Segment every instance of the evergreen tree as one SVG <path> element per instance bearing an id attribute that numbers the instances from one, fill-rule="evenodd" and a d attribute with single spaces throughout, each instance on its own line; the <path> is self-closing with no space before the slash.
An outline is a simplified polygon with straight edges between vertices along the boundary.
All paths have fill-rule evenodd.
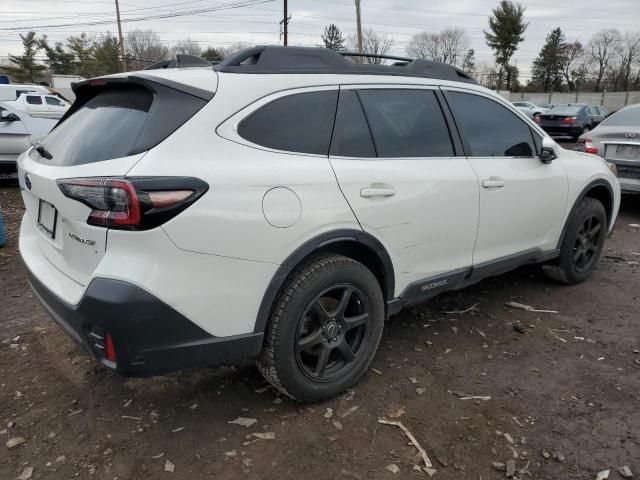
<path id="1" fill-rule="evenodd" d="M 74 70 L 74 55 L 66 51 L 62 43 L 57 41 L 53 47 L 49 45 L 46 35 L 44 35 L 39 41 L 39 46 L 44 50 L 47 57 L 47 64 L 52 73 L 59 74 L 71 74 Z"/>
<path id="2" fill-rule="evenodd" d="M 89 70 L 92 76 L 106 75 L 119 72 L 121 71 L 120 52 L 120 43 L 118 39 L 109 32 L 108 32 L 93 42 L 93 56 Z"/>
<path id="3" fill-rule="evenodd" d="M 213 47 L 208 47 L 208 48 L 203 51 L 202 50 L 201 57 L 206 60 L 211 61 L 221 61 L 225 58 L 224 52 L 220 50 Z"/>
<path id="4" fill-rule="evenodd" d="M 47 66 L 36 63 L 36 55 L 42 48 L 40 45 L 35 32 L 31 31 L 25 35 L 19 34 L 23 44 L 24 51 L 23 55 L 9 55 L 9 60 L 17 66 L 5 68 L 19 81 L 26 81 L 34 83 L 36 82 L 38 74 L 45 70 Z"/>
<path id="5" fill-rule="evenodd" d="M 563 33 L 560 28 L 556 28 L 547 35 L 546 40 L 538 56 L 533 63 L 532 76 L 532 82 L 542 88 L 545 92 L 556 91 L 560 91 L 563 83 L 563 67 L 567 50 L 567 44 Z"/>
<path id="6" fill-rule="evenodd" d="M 331 49 L 339 51 L 344 50 L 344 46 L 346 41 L 342 34 L 341 30 L 334 24 L 330 24 L 329 26 L 325 27 L 324 32 L 322 35 L 322 38 L 325 48 Z"/>
<path id="7" fill-rule="evenodd" d="M 492 15 L 489 19 L 489 32 L 484 31 L 484 33 L 487 45 L 495 51 L 494 55 L 497 63 L 500 68 L 497 88 L 502 89 L 502 80 L 504 73 L 507 73 L 507 89 L 511 89 L 511 79 L 509 63 L 518 46 L 524 39 L 523 35 L 528 25 L 524 20 L 524 16 L 525 8 L 519 4 L 515 4 L 508 0 L 502 0 L 497 8 L 492 10 Z"/>
<path id="8" fill-rule="evenodd" d="M 94 66 L 95 43 L 89 38 L 87 34 L 83 32 L 80 36 L 72 36 L 67 39 L 67 47 L 74 56 L 74 73 L 75 73 L 84 77 L 91 77 Z"/>

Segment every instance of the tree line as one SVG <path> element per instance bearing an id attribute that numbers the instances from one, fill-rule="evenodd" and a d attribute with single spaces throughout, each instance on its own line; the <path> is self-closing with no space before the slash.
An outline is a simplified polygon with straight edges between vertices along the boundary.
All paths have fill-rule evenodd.
<path id="1" fill-rule="evenodd" d="M 413 58 L 428 59 L 451 64 L 476 77 L 483 85 L 493 89 L 517 91 L 574 91 L 578 90 L 609 91 L 640 90 L 640 32 L 622 33 L 615 29 L 606 29 L 595 32 L 585 44 L 578 40 L 569 41 L 559 26 L 550 32 L 532 65 L 531 78 L 526 82 L 520 82 L 520 71 L 512 59 L 523 41 L 529 24 L 525 20 L 526 7 L 508 0 L 501 0 L 488 18 L 488 28 L 483 31 L 486 45 L 494 52 L 494 63 L 478 65 L 467 34 L 462 28 L 450 27 L 437 32 L 419 32 L 413 35 L 405 48 L 407 55 Z M 45 35 L 38 37 L 34 31 L 20 37 L 23 44 L 23 55 L 9 55 L 14 67 L 5 68 L 18 80 L 34 82 L 45 70 L 59 74 L 75 74 L 88 77 L 120 72 L 120 44 L 118 39 L 109 33 L 93 36 L 84 33 L 51 44 Z M 163 44 L 158 34 L 151 30 L 133 30 L 124 37 L 125 58 L 128 70 L 137 70 L 180 53 L 197 55 L 211 61 L 218 61 L 248 45 L 239 42 L 226 48 L 202 48 L 199 43 L 188 38 L 177 42 L 170 47 Z M 366 28 L 362 34 L 363 53 L 385 55 L 392 51 L 395 41 L 390 35 Z M 332 49 L 358 51 L 356 34 L 345 37 L 337 25 L 331 24 L 326 26 L 321 36 L 322 46 Z M 383 63 L 382 58 L 366 57 L 356 60 L 368 63 Z M 43 54 L 47 58 L 43 63 L 36 59 Z"/>

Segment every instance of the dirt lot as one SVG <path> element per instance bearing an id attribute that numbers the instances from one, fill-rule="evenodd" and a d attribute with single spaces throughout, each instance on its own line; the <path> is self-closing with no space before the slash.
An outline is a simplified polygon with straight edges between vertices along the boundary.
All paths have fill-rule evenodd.
<path id="1" fill-rule="evenodd" d="M 397 427 L 379 424 L 378 418 L 396 416 L 415 436 L 433 462 L 437 479 L 486 479 L 506 477 L 492 463 L 515 459 L 516 477 L 543 479 L 593 479 L 600 470 L 611 469 L 611 479 L 622 478 L 616 470 L 625 465 L 640 476 L 640 275 L 640 228 L 629 225 L 640 223 L 640 197 L 625 198 L 616 231 L 592 280 L 575 287 L 560 287 L 545 280 L 534 266 L 486 281 L 464 291 L 439 297 L 425 306 L 401 313 L 390 321 L 373 367 L 355 389 L 341 398 L 312 406 L 301 406 L 280 398 L 266 385 L 253 366 L 209 369 L 150 379 L 124 380 L 99 367 L 48 318 L 29 290 L 17 254 L 17 235 L 22 208 L 17 187 L 0 187 L 0 206 L 8 222 L 9 244 L 0 251 L 0 421 L 0 480 L 12 480 L 33 466 L 33 479 L 91 478 L 96 479 L 362 479 L 429 478 L 427 474 L 413 472 L 415 450 Z M 505 307 L 512 300 L 560 313 L 533 313 Z M 258 423 L 247 428 L 229 422 L 239 417 L 256 418 Z M 20 436 L 26 441 L 11 449 L 5 447 L 6 440 Z M 392 463 L 400 469 L 396 475 L 386 468 Z M 524 334 L 513 329 L 518 322 L 525 327 Z M 263 440 L 252 434 L 269 432 Z"/>

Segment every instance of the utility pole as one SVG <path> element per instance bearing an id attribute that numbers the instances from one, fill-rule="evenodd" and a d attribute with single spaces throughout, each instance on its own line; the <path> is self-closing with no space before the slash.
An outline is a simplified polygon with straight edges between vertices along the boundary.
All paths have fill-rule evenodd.
<path id="1" fill-rule="evenodd" d="M 288 19 L 289 21 L 288 14 L 288 0 L 284 0 L 284 7 L 283 28 L 283 42 L 284 46 L 288 46 Z"/>
<path id="2" fill-rule="evenodd" d="M 362 28 L 361 19 L 360 0 L 355 0 L 356 9 L 357 31 L 358 53 L 363 53 L 363 49 Z"/>
<path id="3" fill-rule="evenodd" d="M 127 71 L 127 66 L 125 57 L 124 44 L 121 23 L 119 5 L 119 1 L 115 0 L 117 19 L 118 31 L 119 35 L 120 51 L 122 67 L 122 71 L 125 72 Z"/>

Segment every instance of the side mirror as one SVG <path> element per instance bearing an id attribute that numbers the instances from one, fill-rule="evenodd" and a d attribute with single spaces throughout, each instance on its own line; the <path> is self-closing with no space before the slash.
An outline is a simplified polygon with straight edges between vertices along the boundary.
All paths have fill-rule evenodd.
<path id="1" fill-rule="evenodd" d="M 547 137 L 543 137 L 541 151 L 539 157 L 542 163 L 546 164 L 550 163 L 557 158 L 556 149 L 556 144 L 551 139 Z"/>
<path id="2" fill-rule="evenodd" d="M 3 111 L 1 115 L 0 116 L 0 121 L 5 122 L 9 122 L 20 121 L 20 119 L 15 113 Z"/>

